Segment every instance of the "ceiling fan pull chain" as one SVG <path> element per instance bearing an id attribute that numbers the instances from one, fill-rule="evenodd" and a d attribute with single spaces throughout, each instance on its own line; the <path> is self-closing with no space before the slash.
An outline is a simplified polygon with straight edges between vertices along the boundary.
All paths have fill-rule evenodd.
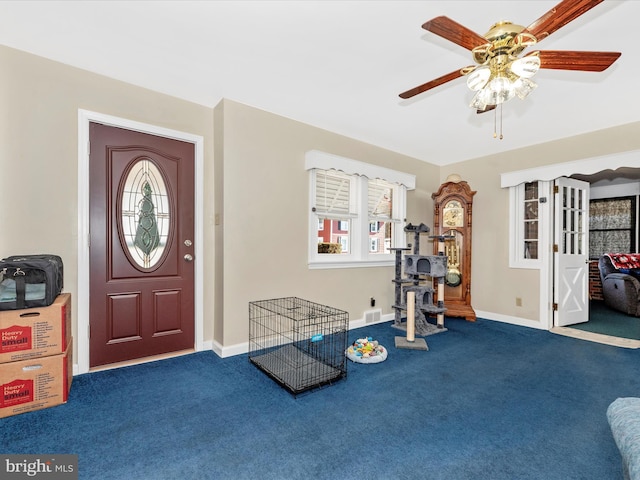
<path id="1" fill-rule="evenodd" d="M 497 126 L 496 128 L 497 120 L 497 109 L 498 108 L 494 109 L 494 130 L 493 137 L 494 139 L 497 138 Z"/>
<path id="2" fill-rule="evenodd" d="M 500 134 L 499 139 L 502 140 L 503 138 L 503 127 L 502 129 L 503 121 L 503 104 L 501 103 L 498 107 L 494 109 L 494 129 L 493 138 L 498 138 L 497 129 L 497 116 L 498 108 L 500 111 L 500 119 L 499 123 L 500 129 Z"/>

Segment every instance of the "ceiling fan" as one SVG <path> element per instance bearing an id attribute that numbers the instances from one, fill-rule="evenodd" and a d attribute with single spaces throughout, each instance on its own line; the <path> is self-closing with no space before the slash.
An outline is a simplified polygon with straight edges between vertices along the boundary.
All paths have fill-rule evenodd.
<path id="1" fill-rule="evenodd" d="M 536 51 L 520 56 L 526 48 L 535 45 L 559 29 L 602 2 L 604 0 L 563 0 L 527 27 L 504 21 L 494 24 L 486 34 L 482 36 L 445 16 L 439 16 L 422 24 L 423 28 L 471 51 L 475 65 L 468 66 L 452 72 L 413 88 L 399 95 L 402 99 L 407 99 L 463 76 L 467 76 L 467 86 L 476 93 L 470 105 L 479 113 L 487 112 L 516 96 L 523 99 L 538 86 L 530 79 L 541 69 L 549 69 L 601 72 L 611 65 L 620 57 L 621 52 L 569 51 L 552 50 Z"/>

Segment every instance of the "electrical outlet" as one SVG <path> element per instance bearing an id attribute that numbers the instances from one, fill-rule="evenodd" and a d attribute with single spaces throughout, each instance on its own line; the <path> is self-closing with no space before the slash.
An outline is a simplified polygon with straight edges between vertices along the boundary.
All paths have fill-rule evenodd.
<path id="1" fill-rule="evenodd" d="M 375 303 L 376 301 L 374 297 L 371 297 L 370 300 L 370 305 L 371 307 L 375 307 Z"/>
<path id="2" fill-rule="evenodd" d="M 516 302 L 516 306 L 521 307 L 522 305 L 522 298 L 520 297 L 516 297 L 515 302 Z"/>

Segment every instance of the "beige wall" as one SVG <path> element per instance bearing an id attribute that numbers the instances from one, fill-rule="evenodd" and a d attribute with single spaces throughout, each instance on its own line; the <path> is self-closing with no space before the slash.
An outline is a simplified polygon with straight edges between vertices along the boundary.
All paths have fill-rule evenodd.
<path id="1" fill-rule="evenodd" d="M 640 149 L 640 122 L 630 124 L 547 143 L 446 166 L 440 169 L 440 178 L 443 182 L 450 173 L 459 173 L 477 193 L 474 198 L 473 212 L 472 289 L 472 303 L 475 309 L 529 320 L 538 321 L 540 317 L 539 298 L 540 279 L 538 270 L 510 269 L 508 265 L 508 228 L 509 202 L 508 189 L 500 189 L 500 174 L 508 172 L 522 170 L 558 163 L 569 162 L 616 153 Z M 522 298 L 522 306 L 516 306 L 515 297 Z M 602 164 L 603 171 L 609 166 Z"/>
<path id="2" fill-rule="evenodd" d="M 364 311 L 370 309 L 370 297 L 374 297 L 383 314 L 392 313 L 394 267 L 311 270 L 307 267 L 308 253 L 308 174 L 304 168 L 305 152 L 313 149 L 417 175 L 415 190 L 408 193 L 407 220 L 413 223 L 430 223 L 432 218 L 431 192 L 439 185 L 439 169 L 435 166 L 263 111 L 227 100 L 217 109 L 223 112 L 224 125 L 223 146 L 223 158 L 224 180 L 224 203 L 221 207 L 224 249 L 223 264 L 217 267 L 224 270 L 223 297 L 224 336 L 215 340 L 227 346 L 246 342 L 248 337 L 248 303 L 253 300 L 296 296 L 348 311 L 352 320 L 363 318 Z"/>
<path id="3" fill-rule="evenodd" d="M 315 149 L 417 175 L 417 190 L 409 192 L 407 221 L 432 225 L 432 193 L 450 173 L 459 173 L 477 193 L 474 200 L 472 299 L 477 310 L 538 321 L 538 271 L 508 268 L 508 192 L 500 187 L 500 173 L 640 148 L 639 122 L 629 125 L 440 168 L 436 166 L 231 101 L 224 101 L 214 110 L 4 47 L 0 47 L 0 176 L 2 183 L 0 190 L 0 257 L 20 253 L 50 252 L 61 255 L 65 262 L 65 291 L 77 294 L 78 169 L 77 146 L 77 113 L 79 108 L 199 135 L 205 138 L 204 193 L 204 339 L 228 348 L 248 341 L 248 301 L 294 295 L 347 310 L 352 319 L 361 319 L 373 295 L 384 314 L 393 312 L 393 267 L 322 270 L 308 270 L 307 261 L 308 176 L 304 169 L 304 153 Z M 431 242 L 422 242 L 424 253 L 431 253 Z M 521 308 L 515 306 L 515 296 L 523 299 Z M 78 324 L 74 307 L 74 335 Z"/>
<path id="4" fill-rule="evenodd" d="M 61 255 L 65 264 L 64 289 L 75 297 L 77 292 L 78 204 L 78 109 L 84 109 L 203 136 L 205 140 L 205 184 L 213 185 L 213 113 L 210 109 L 5 47 L 0 46 L 0 91 L 2 105 L 0 109 L 0 175 L 2 185 L 0 189 L 0 257 L 17 254 L 50 253 Z M 213 264 L 214 249 L 213 227 L 205 222 L 206 263 Z M 205 305 L 205 318 L 212 318 L 212 297 Z M 205 338 L 213 336 L 212 320 L 205 323 Z M 77 336 L 77 310 L 75 301 L 73 308 L 73 332 Z M 209 203 L 205 213 L 205 219 L 211 208 Z"/>

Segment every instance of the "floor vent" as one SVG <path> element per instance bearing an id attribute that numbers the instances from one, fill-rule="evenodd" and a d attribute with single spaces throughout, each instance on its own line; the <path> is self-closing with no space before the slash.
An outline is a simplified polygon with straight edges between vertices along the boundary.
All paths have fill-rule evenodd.
<path id="1" fill-rule="evenodd" d="M 377 309 L 375 310 L 365 311 L 365 324 L 369 324 L 378 323 L 381 321 L 381 313 L 382 313 L 381 309 Z"/>

